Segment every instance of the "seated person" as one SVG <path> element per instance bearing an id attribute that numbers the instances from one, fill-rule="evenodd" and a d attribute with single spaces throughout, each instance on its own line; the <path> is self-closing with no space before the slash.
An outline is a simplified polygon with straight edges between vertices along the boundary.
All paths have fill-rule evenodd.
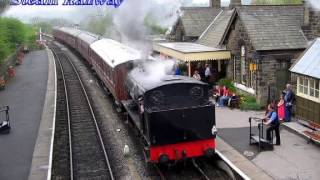
<path id="1" fill-rule="evenodd" d="M 273 104 L 269 104 L 268 107 L 268 111 L 267 115 L 264 120 L 265 120 L 264 124 L 268 126 L 267 130 L 266 131 L 267 137 L 266 137 L 268 141 L 271 141 L 271 133 L 274 129 L 276 137 L 276 145 L 280 145 L 280 136 L 279 127 L 280 125 L 277 113 L 275 110 L 275 106 Z"/>
<path id="2" fill-rule="evenodd" d="M 223 86 L 223 94 L 220 98 L 219 100 L 219 104 L 218 105 L 222 107 L 225 106 L 228 101 L 231 97 L 229 89 L 225 86 Z"/>
<path id="3" fill-rule="evenodd" d="M 218 103 L 221 96 L 223 96 L 223 88 L 218 85 L 216 86 L 215 87 L 213 91 L 213 97 L 216 103 Z"/>
<path id="4" fill-rule="evenodd" d="M 193 79 L 194 78 L 200 81 L 201 79 L 201 75 L 200 77 L 199 71 L 195 70 L 193 75 Z"/>

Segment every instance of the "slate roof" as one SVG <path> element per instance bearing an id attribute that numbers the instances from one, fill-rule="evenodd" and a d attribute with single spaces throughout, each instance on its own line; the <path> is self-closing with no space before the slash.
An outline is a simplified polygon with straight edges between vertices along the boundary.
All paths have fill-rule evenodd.
<path id="1" fill-rule="evenodd" d="M 232 10 L 224 10 L 220 13 L 217 16 L 214 20 L 209 26 L 203 33 L 200 37 L 198 41 L 198 43 L 208 46 L 213 47 L 218 47 L 220 46 L 222 42 L 221 42 L 235 14 L 235 10 L 234 9 Z"/>
<path id="2" fill-rule="evenodd" d="M 320 79 L 320 38 L 317 38 L 311 45 L 303 54 L 298 60 L 292 67 L 290 70 L 291 72 L 300 74 Z"/>
<path id="3" fill-rule="evenodd" d="M 305 39 L 301 30 L 301 26 L 303 23 L 303 14 L 304 16 L 303 6 L 291 6 L 242 6 L 236 9 L 240 18 L 243 23 L 246 30 L 252 43 L 253 47 L 257 50 L 273 50 L 296 49 L 301 49 L 305 48 L 307 43 Z"/>
<path id="4" fill-rule="evenodd" d="M 222 10 L 218 8 L 204 7 L 184 7 L 180 10 L 182 10 L 182 14 L 180 18 L 182 22 L 186 36 L 192 36 L 199 37 L 205 30 L 219 13 Z"/>

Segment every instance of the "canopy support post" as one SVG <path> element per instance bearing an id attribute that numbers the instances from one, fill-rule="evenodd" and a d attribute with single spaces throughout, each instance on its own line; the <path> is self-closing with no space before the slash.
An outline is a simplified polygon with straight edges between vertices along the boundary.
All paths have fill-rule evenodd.
<path id="1" fill-rule="evenodd" d="M 188 74 L 190 78 L 191 76 L 191 61 L 189 61 L 188 64 Z"/>

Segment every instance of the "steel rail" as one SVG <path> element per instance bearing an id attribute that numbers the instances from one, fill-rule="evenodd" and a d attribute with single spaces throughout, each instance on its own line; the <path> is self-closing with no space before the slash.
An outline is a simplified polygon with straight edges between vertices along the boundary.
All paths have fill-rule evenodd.
<path id="1" fill-rule="evenodd" d="M 70 109 L 69 105 L 68 92 L 66 86 L 66 82 L 63 68 L 59 57 L 53 48 L 52 47 L 52 51 L 55 56 L 56 56 L 57 60 L 58 63 L 60 68 L 63 81 L 65 96 L 67 112 L 68 125 L 68 129 L 69 145 L 69 154 L 70 172 L 70 179 L 73 180 L 73 166 L 72 149 L 72 142 L 71 131 L 70 114 Z"/>
<path id="2" fill-rule="evenodd" d="M 154 163 L 154 166 L 156 170 L 159 175 L 161 180 L 166 180 L 165 176 L 156 163 L 155 165 Z"/>
<path id="3" fill-rule="evenodd" d="M 101 147 L 103 151 L 104 156 L 109 170 L 110 176 L 111 179 L 114 180 L 113 172 L 112 171 L 111 166 L 104 143 L 102 137 L 97 121 L 91 104 L 84 86 L 79 74 L 77 70 L 72 62 L 69 57 L 69 56 L 66 55 L 67 58 L 70 64 L 72 65 L 73 69 L 77 76 L 81 85 L 84 95 L 85 93 L 86 100 L 90 109 L 91 114 L 93 118 L 96 129 L 99 139 Z"/>
<path id="4" fill-rule="evenodd" d="M 193 166 L 197 169 L 206 180 L 210 180 L 210 179 L 199 166 L 195 161 L 195 160 L 196 159 L 192 158 L 192 162 Z"/>
<path id="5" fill-rule="evenodd" d="M 76 75 L 81 87 L 81 89 L 85 97 L 87 105 L 88 105 L 90 112 L 92 118 L 94 123 L 98 138 L 99 138 L 100 146 L 102 149 L 104 157 L 104 159 L 107 165 L 109 171 L 109 175 L 111 179 L 112 180 L 114 180 L 114 178 L 109 159 L 106 151 L 98 124 L 94 113 L 93 109 L 82 81 L 79 74 L 74 65 L 70 59 L 67 55 L 64 55 L 70 65 L 71 65 L 72 69 Z M 71 115 L 69 104 L 69 100 L 65 100 L 67 101 L 68 122 L 69 135 L 70 151 L 70 176 L 72 180 L 74 177 L 74 170 L 72 154 L 72 144 L 71 125 L 71 120 L 70 113 Z M 61 69 L 64 83 L 65 87 L 66 96 L 68 97 L 67 88 L 66 86 L 65 73 L 64 73 L 60 57 L 57 54 L 54 49 L 55 48 L 52 48 L 54 53 L 57 57 L 58 62 Z"/>

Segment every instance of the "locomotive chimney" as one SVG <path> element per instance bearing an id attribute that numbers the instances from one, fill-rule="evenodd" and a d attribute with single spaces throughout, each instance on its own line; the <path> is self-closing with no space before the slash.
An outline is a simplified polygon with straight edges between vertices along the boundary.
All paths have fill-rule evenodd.
<path id="1" fill-rule="evenodd" d="M 221 7 L 221 0 L 209 0 L 210 5 L 209 3 L 210 7 L 219 8 Z"/>
<path id="2" fill-rule="evenodd" d="M 237 7 L 237 6 L 241 6 L 241 0 L 230 0 L 229 8 L 231 9 Z"/>

